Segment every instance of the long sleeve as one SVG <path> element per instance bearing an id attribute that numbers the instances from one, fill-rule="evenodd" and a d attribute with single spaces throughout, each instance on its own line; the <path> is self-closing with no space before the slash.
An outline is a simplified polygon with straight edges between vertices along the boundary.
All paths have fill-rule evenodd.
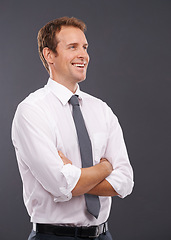
<path id="1" fill-rule="evenodd" d="M 113 171 L 106 179 L 112 186 L 119 195 L 122 199 L 123 198 L 130 194 L 132 191 L 134 183 L 133 180 L 133 171 L 129 161 L 128 155 L 123 136 L 122 130 L 119 123 L 117 118 L 113 113 L 110 108 L 108 108 L 108 112 L 105 114 L 107 114 L 109 126 L 108 125 L 109 130 L 108 137 L 107 145 L 106 149 L 105 156 L 112 164 L 114 170 Z"/>
<path id="2" fill-rule="evenodd" d="M 61 202 L 70 200 L 72 196 L 71 192 L 77 183 L 81 173 L 80 169 L 70 164 L 64 165 L 60 157 L 59 157 L 55 143 L 56 140 L 53 131 L 46 115 L 42 109 L 34 104 L 21 103 L 18 107 L 14 119 L 12 129 L 12 139 L 15 149 L 18 161 L 20 166 L 22 166 L 21 175 L 25 175 L 28 169 L 36 180 L 40 183 L 43 188 L 53 196 L 55 202 Z"/>

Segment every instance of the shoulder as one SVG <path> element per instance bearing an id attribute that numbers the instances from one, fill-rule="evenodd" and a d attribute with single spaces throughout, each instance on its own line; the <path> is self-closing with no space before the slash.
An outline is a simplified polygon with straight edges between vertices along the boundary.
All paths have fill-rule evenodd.
<path id="1" fill-rule="evenodd" d="M 22 101 L 18 104 L 15 115 L 26 115 L 24 114 L 30 115 L 30 113 L 37 112 L 37 114 L 40 114 L 41 110 L 42 112 L 42 107 L 46 101 L 47 97 L 49 93 L 48 87 L 47 89 L 45 84 L 45 87 L 39 89 L 31 93 Z"/>
<path id="2" fill-rule="evenodd" d="M 25 104 L 23 103 L 30 104 L 36 104 L 45 99 L 49 92 L 48 87 L 47 89 L 46 84 L 44 87 L 37 90 L 29 94 L 20 104 Z"/>
<path id="3" fill-rule="evenodd" d="M 110 121 L 110 120 L 114 121 L 118 121 L 118 119 L 117 117 L 110 106 L 104 101 L 99 98 L 96 97 L 84 92 L 81 92 L 81 97 L 82 95 L 83 100 L 87 105 L 90 110 L 92 110 L 92 112 L 96 112 L 100 115 L 102 116 L 102 115 L 107 119 Z"/>
<path id="4" fill-rule="evenodd" d="M 45 102 L 49 93 L 50 93 L 49 88 L 48 90 L 47 85 L 45 85 L 45 86 L 29 94 L 24 100 L 20 102 L 18 106 L 28 105 L 32 106 L 30 105 L 35 106 L 39 106 L 39 105 L 41 106 L 43 102 Z"/>
<path id="5" fill-rule="evenodd" d="M 100 109 L 104 112 L 109 111 L 111 109 L 106 102 L 99 98 L 91 95 L 87 93 L 83 92 L 81 92 L 81 95 L 84 102 L 85 103 L 88 105 L 89 105 L 90 108 L 96 108 L 97 110 L 101 110 Z"/>
<path id="6" fill-rule="evenodd" d="M 90 104 L 97 105 L 95 104 L 102 105 L 106 105 L 106 103 L 102 100 L 101 99 L 87 93 L 81 91 L 81 96 L 85 102 L 92 103 Z"/>

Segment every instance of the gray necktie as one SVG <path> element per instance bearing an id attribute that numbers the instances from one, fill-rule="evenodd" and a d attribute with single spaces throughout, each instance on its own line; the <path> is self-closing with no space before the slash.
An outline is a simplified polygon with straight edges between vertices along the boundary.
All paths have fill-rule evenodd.
<path id="1" fill-rule="evenodd" d="M 77 133 L 80 150 L 81 158 L 82 162 L 82 166 L 83 168 L 87 168 L 93 166 L 92 148 L 91 143 L 85 124 L 80 108 L 77 95 L 73 95 L 70 99 L 69 102 L 73 107 L 73 117 Z M 100 204 L 99 197 L 95 195 L 85 194 L 85 198 L 88 212 L 94 216 L 96 218 L 98 218 L 99 213 L 100 209 Z"/>

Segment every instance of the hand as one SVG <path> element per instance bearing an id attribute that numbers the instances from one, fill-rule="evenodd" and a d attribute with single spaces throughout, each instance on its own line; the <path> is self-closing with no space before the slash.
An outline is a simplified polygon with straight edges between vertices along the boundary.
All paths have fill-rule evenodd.
<path id="1" fill-rule="evenodd" d="M 109 162 L 106 158 L 102 158 L 101 157 L 100 162 L 107 162 L 105 161 Z"/>
<path id="2" fill-rule="evenodd" d="M 64 164 L 64 165 L 69 164 L 73 165 L 72 164 L 72 162 L 60 151 L 58 151 L 58 153 L 62 160 Z"/>
<path id="3" fill-rule="evenodd" d="M 107 171 L 109 171 L 109 175 L 113 170 L 113 167 L 111 163 L 105 158 L 101 158 L 100 161 L 100 163 L 105 164 L 106 168 L 107 166 Z"/>

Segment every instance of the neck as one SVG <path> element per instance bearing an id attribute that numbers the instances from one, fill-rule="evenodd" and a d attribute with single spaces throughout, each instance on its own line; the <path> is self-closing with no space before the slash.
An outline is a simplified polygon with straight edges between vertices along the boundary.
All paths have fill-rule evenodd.
<path id="1" fill-rule="evenodd" d="M 70 80 L 67 81 L 62 79 L 63 78 L 55 77 L 51 72 L 50 74 L 50 78 L 60 84 L 64 86 L 70 90 L 71 92 L 75 93 L 77 89 L 77 83 L 75 82 L 73 82 Z"/>

